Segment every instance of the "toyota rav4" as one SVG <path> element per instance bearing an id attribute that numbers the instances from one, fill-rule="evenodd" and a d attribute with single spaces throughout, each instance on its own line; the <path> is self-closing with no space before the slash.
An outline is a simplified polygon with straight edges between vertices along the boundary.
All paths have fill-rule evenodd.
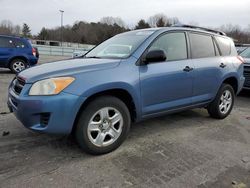
<path id="1" fill-rule="evenodd" d="M 62 134 L 74 134 L 79 144 L 86 152 L 94 154 L 102 154 L 110 152 L 119 147 L 126 137 L 129 131 L 131 123 L 141 121 L 145 119 L 188 109 L 205 107 L 212 118 L 223 119 L 229 115 L 234 105 L 235 95 L 239 93 L 244 84 L 243 67 L 243 60 L 237 54 L 233 41 L 222 32 L 203 28 L 185 25 L 181 25 L 173 27 L 148 29 L 131 31 L 117 35 L 97 46 L 89 52 L 81 59 L 73 59 L 40 65 L 23 71 L 17 75 L 10 85 L 8 101 L 9 108 L 26 127 L 32 130 L 45 133 Z"/>

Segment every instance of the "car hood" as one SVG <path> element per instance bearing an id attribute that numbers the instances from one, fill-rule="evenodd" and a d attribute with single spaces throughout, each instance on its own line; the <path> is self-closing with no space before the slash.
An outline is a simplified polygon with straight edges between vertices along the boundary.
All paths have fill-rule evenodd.
<path id="1" fill-rule="evenodd" d="M 18 76 L 19 77 L 25 80 L 26 83 L 32 83 L 38 80 L 54 77 L 72 75 L 86 72 L 100 70 L 112 68 L 116 67 L 120 62 L 122 60 L 114 59 L 103 59 L 85 58 L 87 59 L 81 58 L 83 59 L 72 59 L 60 61 L 55 62 L 47 63 L 30 68 L 27 69 L 19 73 Z"/>

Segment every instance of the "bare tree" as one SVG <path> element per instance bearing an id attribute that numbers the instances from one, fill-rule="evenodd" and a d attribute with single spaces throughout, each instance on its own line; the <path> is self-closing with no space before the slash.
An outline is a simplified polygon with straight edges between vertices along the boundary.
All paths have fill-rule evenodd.
<path id="1" fill-rule="evenodd" d="M 0 27 L 0 33 L 3 34 L 12 34 L 13 30 L 13 25 L 11 21 L 7 20 L 3 20 L 2 22 L 1 20 Z"/>
<path id="2" fill-rule="evenodd" d="M 1 20 L 0 27 L 0 34 L 13 35 L 17 35 L 18 37 L 21 33 L 21 29 L 19 25 L 14 25 L 11 21 L 7 20 L 3 20 L 2 22 Z"/>
<path id="3" fill-rule="evenodd" d="M 174 18 L 169 18 L 168 21 L 170 26 L 173 25 L 180 24 L 180 22 L 178 18 L 176 17 L 172 17 Z"/>
<path id="4" fill-rule="evenodd" d="M 121 27 L 125 27 L 125 22 L 119 17 L 103 17 L 102 19 L 101 17 L 100 23 L 107 24 L 108 25 L 112 25 L 116 24 Z"/>
<path id="5" fill-rule="evenodd" d="M 20 36 L 21 34 L 21 27 L 19 25 L 15 25 L 17 26 L 14 26 L 12 33 L 15 35 Z"/>
<path id="6" fill-rule="evenodd" d="M 166 15 L 162 14 L 157 14 L 155 15 L 154 15 L 150 17 L 149 16 L 148 22 L 151 27 L 163 27 L 168 25 L 168 19 Z"/>

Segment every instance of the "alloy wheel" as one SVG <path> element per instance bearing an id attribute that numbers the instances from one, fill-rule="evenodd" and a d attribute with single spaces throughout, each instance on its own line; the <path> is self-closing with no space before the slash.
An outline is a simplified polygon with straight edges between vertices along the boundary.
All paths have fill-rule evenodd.
<path id="1" fill-rule="evenodd" d="M 225 90 L 221 96 L 220 99 L 219 105 L 219 109 L 222 114 L 226 114 L 230 109 L 232 104 L 232 95 L 230 91 L 229 90 Z"/>
<path id="2" fill-rule="evenodd" d="M 88 130 L 87 128 L 88 133 L 88 137 L 91 142 L 95 145 L 99 147 L 104 147 L 108 146 L 112 144 L 118 139 L 122 132 L 123 122 L 123 118 L 120 112 L 116 109 L 112 107 L 106 107 L 97 111 L 91 118 L 88 124 Z"/>

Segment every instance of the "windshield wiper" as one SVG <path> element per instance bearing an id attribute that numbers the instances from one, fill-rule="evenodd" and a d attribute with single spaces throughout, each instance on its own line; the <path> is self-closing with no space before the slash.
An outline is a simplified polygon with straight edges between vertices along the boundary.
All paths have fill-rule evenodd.
<path id="1" fill-rule="evenodd" d="M 102 57 L 94 56 L 85 56 L 85 58 L 95 58 L 100 59 Z"/>

